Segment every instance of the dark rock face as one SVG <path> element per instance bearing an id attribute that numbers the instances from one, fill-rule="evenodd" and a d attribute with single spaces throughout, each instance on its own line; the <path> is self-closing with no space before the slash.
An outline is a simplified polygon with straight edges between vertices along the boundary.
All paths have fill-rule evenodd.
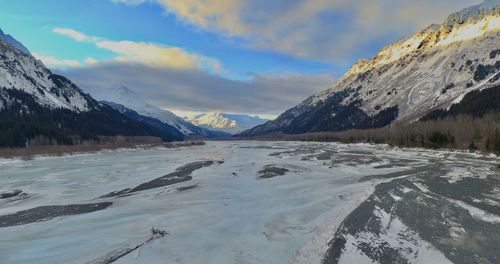
<path id="1" fill-rule="evenodd" d="M 489 75 L 496 72 L 500 69 L 500 60 L 495 63 L 496 64 L 491 65 L 487 65 L 479 64 L 474 73 L 474 80 L 478 82 L 484 80 Z"/>
<path id="2" fill-rule="evenodd" d="M 480 90 L 472 91 L 464 96 L 460 103 L 454 104 L 451 106 L 449 110 L 444 110 L 440 109 L 432 111 L 425 115 L 421 120 L 423 121 L 440 119 L 448 117 L 453 117 L 461 114 L 466 115 L 471 115 L 475 117 L 482 117 L 486 114 L 490 112 L 496 112 L 500 111 L 500 85 L 497 85 L 490 88 L 484 90 Z"/>
<path id="3" fill-rule="evenodd" d="M 490 52 L 490 59 L 495 59 L 497 55 L 500 55 L 500 49 L 497 49 Z"/>

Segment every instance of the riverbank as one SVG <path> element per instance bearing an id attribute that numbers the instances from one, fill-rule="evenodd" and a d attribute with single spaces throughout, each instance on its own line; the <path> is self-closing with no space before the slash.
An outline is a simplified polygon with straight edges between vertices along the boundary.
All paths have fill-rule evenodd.
<path id="1" fill-rule="evenodd" d="M 84 153 L 91 153 L 105 150 L 128 149 L 136 149 L 140 148 L 142 149 L 162 147 L 165 148 L 174 148 L 196 146 L 205 145 L 204 141 L 199 140 L 197 141 L 163 142 L 132 142 L 134 141 L 127 142 L 123 141 L 100 143 L 90 143 L 75 145 L 60 145 L 40 146 L 36 146 L 24 148 L 8 148 L 0 149 L 0 158 L 20 158 L 24 160 L 28 160 L 32 159 L 36 156 L 57 156 L 70 155 Z"/>
<path id="2" fill-rule="evenodd" d="M 296 134 L 287 134 L 279 133 L 250 137 L 235 137 L 232 139 L 241 140 L 285 141 L 326 142 L 351 143 L 363 143 L 386 144 L 399 147 L 408 148 L 415 148 L 453 150 L 488 153 L 500 155 L 500 116 L 497 114 L 490 114 L 480 118 L 475 118 L 471 116 L 459 116 L 447 119 L 418 122 L 407 124 L 397 124 L 382 128 L 370 129 L 359 129 L 336 132 L 319 132 Z"/>

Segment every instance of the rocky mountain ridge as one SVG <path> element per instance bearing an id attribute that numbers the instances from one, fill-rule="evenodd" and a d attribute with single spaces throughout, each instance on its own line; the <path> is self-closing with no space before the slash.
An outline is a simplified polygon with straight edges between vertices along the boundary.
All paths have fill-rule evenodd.
<path id="1" fill-rule="evenodd" d="M 500 59 L 500 3 L 496 1 L 486 1 L 482 4 L 452 14 L 442 25 L 433 25 L 409 38 L 405 38 L 384 48 L 372 59 L 358 62 L 330 88 L 310 97 L 297 106 L 286 111 L 275 120 L 241 133 L 245 136 L 250 136 L 274 133 L 297 133 L 382 127 L 395 122 L 414 122 L 430 111 L 449 108 L 453 103 L 457 103 L 469 92 L 493 87 L 499 83 Z"/>

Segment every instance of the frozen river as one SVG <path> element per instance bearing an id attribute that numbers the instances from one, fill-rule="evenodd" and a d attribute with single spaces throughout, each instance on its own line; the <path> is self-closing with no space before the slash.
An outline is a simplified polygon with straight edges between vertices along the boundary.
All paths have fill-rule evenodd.
<path id="1" fill-rule="evenodd" d="M 496 159 L 471 156 L 457 158 L 445 156 L 450 162 L 440 166 L 435 162 L 443 159 L 443 153 L 430 151 L 404 151 L 381 146 L 357 145 L 343 145 L 331 143 L 271 142 L 208 142 L 205 146 L 171 149 L 123 150 L 59 157 L 38 157 L 33 160 L 0 160 L 0 263 L 105 263 L 113 260 L 120 263 L 321 263 L 340 223 L 357 207 L 373 193 L 377 184 L 423 171 L 441 171 L 442 175 L 459 182 L 464 173 L 456 173 L 473 166 L 485 169 L 472 169 L 485 177 L 496 174 L 490 170 Z M 430 243 L 419 243 L 415 248 L 425 247 L 430 255 L 444 261 L 448 259 Z M 493 230 L 499 227 L 496 213 L 478 209 L 485 214 L 483 220 L 493 225 Z M 362 254 L 346 246 L 344 257 L 369 262 L 367 258 L 358 258 Z M 151 237 L 150 231 L 152 227 L 168 231 L 168 235 Z M 457 161 L 471 163 L 465 167 L 452 165 Z M 488 199 L 494 204 L 498 196 L 492 193 Z"/>

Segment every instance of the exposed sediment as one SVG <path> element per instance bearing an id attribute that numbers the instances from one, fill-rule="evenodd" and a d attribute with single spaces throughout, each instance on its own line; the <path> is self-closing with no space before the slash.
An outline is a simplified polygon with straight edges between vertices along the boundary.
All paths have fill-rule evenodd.
<path id="1" fill-rule="evenodd" d="M 377 263 L 411 263 L 431 258 L 437 263 L 450 261 L 454 263 L 500 263 L 498 239 L 500 235 L 500 175 L 490 175 L 486 178 L 472 177 L 465 177 L 455 181 L 447 179 L 442 171 L 424 170 L 423 174 L 401 178 L 377 185 L 374 193 L 345 219 L 330 242 L 330 247 L 324 258 L 322 263 L 342 263 L 354 257 L 359 259 L 366 258 Z"/>
<path id="2" fill-rule="evenodd" d="M 14 191 L 8 192 L 0 193 L 0 199 L 9 199 L 14 197 L 21 198 L 26 197 L 29 195 L 21 190 L 12 190 Z"/>
<path id="3" fill-rule="evenodd" d="M 274 166 L 276 165 L 266 165 L 263 169 L 258 172 L 259 176 L 259 178 L 272 178 L 278 176 L 282 176 L 286 174 L 289 170 L 285 168 Z"/>
<path id="4" fill-rule="evenodd" d="M 0 227 L 4 227 L 22 225 L 38 222 L 47 221 L 57 217 L 63 216 L 83 214 L 103 210 L 113 204 L 110 202 L 100 202 L 102 203 L 82 204 L 56 205 L 42 206 L 16 212 L 17 213 L 6 215 L 0 216 Z"/>
<path id="5" fill-rule="evenodd" d="M 191 173 L 195 171 L 200 169 L 204 167 L 210 166 L 216 163 L 219 164 L 223 163 L 223 161 L 200 161 L 196 162 L 190 163 L 178 168 L 173 172 L 161 177 L 157 178 L 145 183 L 139 185 L 133 188 L 129 188 L 109 193 L 98 198 L 107 198 L 112 197 L 125 196 L 141 191 L 153 189 L 162 187 L 174 184 L 189 181 L 192 179 Z"/>

